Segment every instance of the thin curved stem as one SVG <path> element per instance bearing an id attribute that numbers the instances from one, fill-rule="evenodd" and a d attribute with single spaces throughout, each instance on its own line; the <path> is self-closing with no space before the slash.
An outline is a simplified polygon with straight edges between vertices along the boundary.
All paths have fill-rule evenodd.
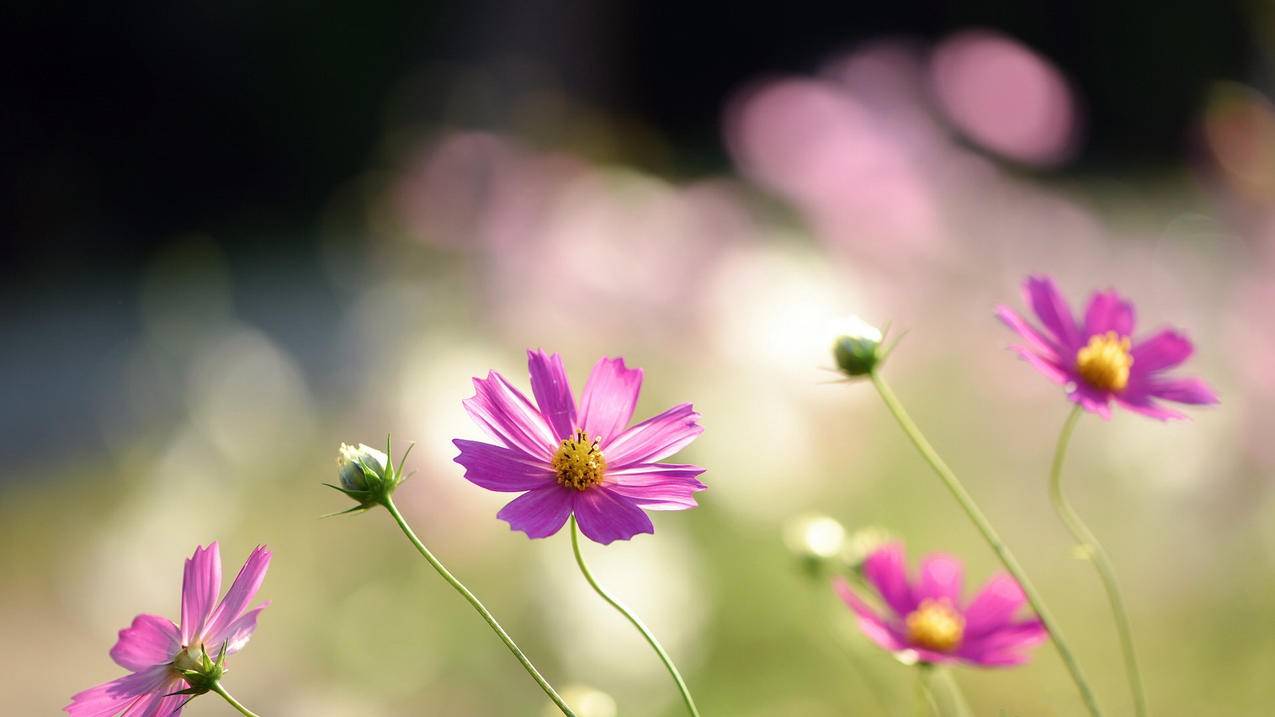
<path id="1" fill-rule="evenodd" d="M 929 667 L 918 665 L 916 669 L 916 713 L 918 717 L 943 717 L 942 713 L 928 680 Z"/>
<path id="2" fill-rule="evenodd" d="M 907 413 L 898 399 L 877 371 L 872 371 L 869 375 L 874 386 L 894 418 L 931 468 L 938 476 L 999 558 L 1002 564 L 1019 584 L 1031 605 L 1049 634 L 1056 649 L 1078 690 L 1090 714 L 1094 717 L 1098 717 L 1102 714 L 1094 694 L 1077 660 L 1043 599 L 1017 560 L 955 474 L 945 463 Z"/>
<path id="3" fill-rule="evenodd" d="M 386 496 L 383 504 L 401 530 L 413 545 L 447 583 L 453 587 L 482 617 L 533 679 L 567 717 L 577 717 L 562 698 L 547 681 L 477 597 L 446 568 L 426 547 L 415 534 L 401 514 L 390 497 Z"/>
<path id="4" fill-rule="evenodd" d="M 1145 717 L 1147 713 L 1146 697 L 1133 639 L 1131 624 L 1111 559 L 1105 549 L 1068 501 L 1062 490 L 1061 481 L 1062 467 L 1071 436 L 1083 409 L 1077 405 L 1072 409 L 1062 427 L 1052 461 L 1049 479 L 1049 493 L 1054 509 L 1085 555 L 1092 563 L 1102 582 L 1110 604 L 1117 630 L 1137 717 Z"/>
<path id="5" fill-rule="evenodd" d="M 218 694 L 234 708 L 246 717 L 260 717 L 240 703 L 224 689 L 218 681 L 213 681 L 210 688 L 214 692 Z"/>
<path id="6" fill-rule="evenodd" d="M 690 714 L 694 717 L 700 716 L 686 683 L 670 657 L 650 630 L 636 615 L 600 586 L 585 563 L 579 544 L 579 531 L 575 516 L 571 515 L 570 520 L 571 543 L 576 561 L 586 580 L 598 595 L 626 618 L 643 636 L 662 661 L 676 684 Z"/>
<path id="7" fill-rule="evenodd" d="M 972 717 L 973 713 L 959 685 L 950 671 L 942 667 L 937 666 L 933 668 L 935 679 L 942 682 L 949 699 L 952 713 L 955 717 Z"/>

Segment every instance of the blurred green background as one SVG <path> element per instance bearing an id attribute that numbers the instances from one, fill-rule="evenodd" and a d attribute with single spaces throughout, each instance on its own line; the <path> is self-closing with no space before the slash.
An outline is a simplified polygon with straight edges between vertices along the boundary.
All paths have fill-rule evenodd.
<path id="1" fill-rule="evenodd" d="M 830 514 L 850 530 L 878 525 L 906 538 L 912 558 L 940 549 L 967 560 L 967 591 L 998 569 L 995 559 L 865 385 L 834 382 L 826 327 L 850 312 L 909 331 L 885 374 L 1016 551 L 1058 614 L 1111 715 L 1131 713 L 1106 599 L 1047 506 L 1047 461 L 1068 407 L 1061 393 L 1004 349 L 1013 338 L 991 315 L 1029 272 L 1051 273 L 1076 307 L 1094 290 L 1115 287 L 1136 301 L 1141 332 L 1173 324 L 1197 342 L 1188 372 L 1217 387 L 1223 404 L 1168 425 L 1125 414 L 1081 421 L 1065 471 L 1070 494 L 1114 556 L 1126 590 L 1155 715 L 1268 715 L 1275 655 L 1275 449 L 1275 322 L 1275 121 L 1270 4 L 1174 8 L 1142 3 L 1025 9 L 1007 2 L 828 9 L 806 2 L 765 11 L 542 2 L 514 8 L 498 4 L 69 9 L 36 5 L 10 7 L 13 65 L 23 68 L 1 113 L 7 154 L 4 314 L 0 586 L 0 684 L 9 714 L 53 714 L 74 692 L 121 674 L 106 652 L 136 612 L 178 616 L 181 562 L 197 545 L 220 539 L 227 574 L 260 542 L 276 553 L 262 596 L 274 602 L 226 680 L 235 695 L 264 716 L 542 715 L 544 698 L 473 612 L 413 552 L 382 512 L 320 520 L 346 501 L 328 488 L 339 442 L 417 442 L 400 504 L 422 538 L 490 607 L 554 684 L 603 690 L 589 717 L 681 714 L 664 669 L 623 619 L 598 602 L 574 568 L 567 534 L 532 542 L 494 518 L 504 499 L 463 481 L 451 438 L 480 436 L 461 408 L 473 377 L 495 368 L 526 389 L 525 348 L 561 351 L 577 391 L 599 355 L 621 355 L 647 372 L 638 417 L 691 400 L 707 431 L 677 458 L 708 467 L 699 510 L 655 514 L 656 535 L 586 550 L 597 576 L 639 612 L 676 657 L 706 715 L 913 715 L 911 672 L 864 640 L 824 579 L 809 576 L 784 542 L 785 527 L 802 514 Z M 1021 669 L 955 672 L 977 715 L 1076 715 L 1083 709 L 1052 647 Z M 226 714 L 227 706 L 205 696 L 186 715 Z"/>

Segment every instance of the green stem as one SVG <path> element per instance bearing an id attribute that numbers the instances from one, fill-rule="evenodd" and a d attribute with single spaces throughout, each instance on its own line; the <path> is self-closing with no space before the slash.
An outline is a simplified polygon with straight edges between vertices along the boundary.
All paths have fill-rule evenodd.
<path id="1" fill-rule="evenodd" d="M 915 668 L 916 676 L 916 712 L 919 717 L 942 717 L 942 713 L 928 681 L 929 666 L 919 665 Z"/>
<path id="2" fill-rule="evenodd" d="M 210 688 L 214 692 L 215 692 L 225 699 L 230 705 L 246 717 L 259 717 L 240 703 L 224 689 L 218 681 L 213 681 Z"/>
<path id="3" fill-rule="evenodd" d="M 472 592 L 457 579 L 426 547 L 415 534 L 399 511 L 391 498 L 387 495 L 383 504 L 403 533 L 418 551 L 448 584 L 452 586 L 482 617 L 533 679 L 567 717 L 576 717 L 575 714 L 500 625 L 491 613 Z"/>
<path id="4" fill-rule="evenodd" d="M 1102 582 L 1114 617 L 1137 717 L 1145 717 L 1147 710 L 1145 693 L 1134 645 L 1130 620 L 1111 560 L 1108 553 L 1071 505 L 1062 491 L 1061 474 L 1065 455 L 1074 429 L 1083 409 L 1078 405 L 1073 408 L 1063 425 L 1054 454 L 1049 477 L 1049 489 L 1051 501 L 1059 517 L 1083 551 L 1085 556 L 1090 559 Z"/>
<path id="5" fill-rule="evenodd" d="M 872 371 L 869 375 L 881 398 L 900 426 L 928 464 L 939 477 L 1024 592 L 1028 601 L 1046 629 L 1059 655 L 1070 674 L 1090 714 L 1094 717 L 1101 717 L 1101 711 L 1091 688 L 1067 642 L 1043 599 L 1017 560 L 960 481 L 937 453 L 907 413 L 898 399 L 877 371 Z"/>
<path id="6" fill-rule="evenodd" d="M 598 595 L 626 618 L 639 631 L 659 657 L 674 680 L 689 712 L 694 717 L 699 717 L 699 713 L 688 688 L 680 673 L 670 657 L 646 625 L 631 611 L 602 588 L 593 576 L 586 564 L 580 549 L 579 538 L 579 531 L 575 516 L 573 514 L 570 518 L 571 542 L 576 561 L 586 580 Z"/>
<path id="7" fill-rule="evenodd" d="M 949 670 L 936 666 L 933 670 L 937 680 L 942 682 L 950 704 L 952 714 L 956 717 L 972 717 L 973 713 L 959 685 Z"/>

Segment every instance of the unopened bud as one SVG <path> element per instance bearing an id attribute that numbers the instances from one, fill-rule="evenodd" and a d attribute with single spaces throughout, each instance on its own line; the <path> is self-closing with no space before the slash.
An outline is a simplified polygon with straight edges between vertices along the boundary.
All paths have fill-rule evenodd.
<path id="1" fill-rule="evenodd" d="M 388 459 L 386 454 L 361 443 L 357 447 L 342 443 L 340 447 L 337 461 L 338 465 L 340 483 L 343 488 L 353 491 L 368 491 L 369 486 L 384 479 Z"/>
<path id="2" fill-rule="evenodd" d="M 356 501 L 359 505 L 345 512 L 364 510 L 386 502 L 397 487 L 405 478 L 401 471 L 407 455 L 406 452 L 397 469 L 388 457 L 389 443 L 387 438 L 387 451 L 382 452 L 364 444 L 357 445 L 341 444 L 337 459 L 339 484 L 326 484 Z"/>
<path id="3" fill-rule="evenodd" d="M 788 522 L 784 529 L 784 541 L 789 550 L 801 561 L 803 567 L 815 575 L 828 574 L 829 562 L 838 558 L 843 550 L 846 534 L 844 527 L 836 520 L 828 516 L 811 514 L 800 516 Z"/>
<path id="4" fill-rule="evenodd" d="M 840 371 L 851 377 L 863 376 L 872 372 L 883 358 L 881 347 L 883 335 L 880 330 L 855 315 L 835 324 L 831 333 L 834 337 L 832 349 L 837 366 Z"/>

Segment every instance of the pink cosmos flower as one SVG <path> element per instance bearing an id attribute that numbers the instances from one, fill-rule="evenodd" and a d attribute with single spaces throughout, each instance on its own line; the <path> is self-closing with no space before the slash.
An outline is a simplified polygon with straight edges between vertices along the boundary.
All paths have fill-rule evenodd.
<path id="1" fill-rule="evenodd" d="M 1082 322 L 1075 321 L 1069 308 L 1048 276 L 1031 276 L 1024 282 L 1023 296 L 1047 331 L 1040 332 L 1007 306 L 997 307 L 997 316 L 1022 337 L 1024 343 L 1012 347 L 1021 357 L 1050 379 L 1065 386 L 1073 402 L 1107 420 L 1111 414 L 1111 400 L 1131 411 L 1162 420 L 1185 418 L 1184 414 L 1160 405 L 1155 399 L 1198 405 L 1219 403 L 1216 394 L 1199 378 L 1168 378 L 1162 374 L 1186 361 L 1194 351 L 1190 340 L 1176 331 L 1165 329 L 1134 345 L 1131 338 L 1134 328 L 1134 306 L 1112 290 L 1093 294 Z"/>
<path id="2" fill-rule="evenodd" d="M 467 411 L 500 445 L 460 439 L 453 441 L 461 451 L 454 461 L 465 467 L 467 480 L 492 491 L 523 492 L 496 515 L 533 539 L 554 535 L 574 512 L 581 531 L 592 540 L 604 544 L 655 531 L 644 510 L 683 510 L 697 506 L 693 494 L 706 488 L 697 478 L 705 469 L 692 465 L 657 462 L 681 450 L 703 431 L 691 404 L 680 404 L 652 418 L 627 428 L 638 400 L 643 370 L 626 368 L 623 358 L 601 358 L 591 372 L 578 405 L 573 397 L 560 355 L 528 350 L 528 362 L 535 405 L 495 370 L 485 379 L 473 378 L 477 394 L 463 402 Z"/>
<path id="3" fill-rule="evenodd" d="M 246 645 L 256 627 L 259 614 L 269 603 L 246 609 L 264 579 L 272 554 L 263 546 L 258 546 L 250 555 L 224 597 L 217 603 L 221 582 L 221 564 L 218 544 L 214 541 L 206 548 L 198 548 L 185 563 L 182 594 L 180 628 L 165 617 L 146 614 L 138 615 L 129 627 L 120 631 L 117 642 L 110 652 L 112 660 L 132 673 L 76 694 L 63 710 L 76 717 L 176 717 L 190 696 L 173 694 L 189 687 L 179 670 L 196 668 L 204 651 L 215 658 L 224 646 L 226 655 L 236 653 Z"/>
<path id="4" fill-rule="evenodd" d="M 913 583 L 908 579 L 904 547 L 899 543 L 889 543 L 875 550 L 862 565 L 863 574 L 885 604 L 889 614 L 883 618 L 856 595 L 845 578 L 837 578 L 834 586 L 839 595 L 855 613 L 861 630 L 873 642 L 907 660 L 928 663 L 962 662 L 985 667 L 1017 665 L 1028 661 L 1027 649 L 1045 640 L 1048 634 L 1039 619 L 1016 620 L 1015 615 L 1027 601 L 1018 583 L 1007 574 L 1000 573 L 991 578 L 967 605 L 962 599 L 963 564 L 949 555 L 932 554 L 921 561 L 919 581 Z"/>

